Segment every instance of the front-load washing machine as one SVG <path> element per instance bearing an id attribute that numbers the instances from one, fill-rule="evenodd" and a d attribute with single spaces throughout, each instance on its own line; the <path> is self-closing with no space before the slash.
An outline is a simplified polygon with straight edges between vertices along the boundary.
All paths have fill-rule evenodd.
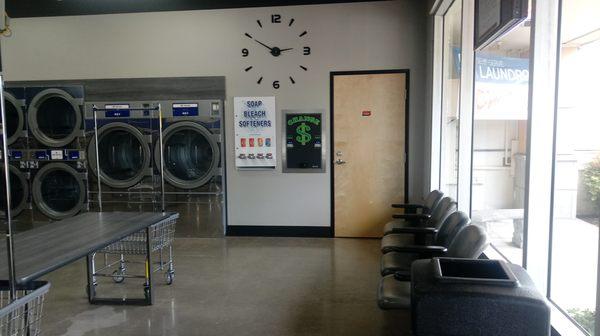
<path id="1" fill-rule="evenodd" d="M 5 88 L 5 91 L 3 92 L 4 98 L 5 111 L 7 120 L 7 144 L 10 149 L 28 149 L 28 140 L 25 103 L 25 88 Z"/>
<path id="2" fill-rule="evenodd" d="M 30 201 L 30 191 L 29 171 L 26 153 L 22 150 L 18 149 L 16 150 L 9 150 L 9 161 L 11 209 L 11 217 L 20 223 L 23 222 L 28 223 L 26 211 L 31 208 Z M 0 192 L 0 209 L 2 218 L 6 219 L 5 169 L 3 159 L 0 163 Z"/>
<path id="3" fill-rule="evenodd" d="M 86 157 L 85 151 L 68 149 L 49 149 L 47 150 L 31 150 L 29 154 L 30 158 L 29 162 L 31 178 L 31 193 L 34 206 L 32 215 L 34 223 L 68 218 L 88 209 L 87 198 L 87 184 Z"/>
<path id="4" fill-rule="evenodd" d="M 27 120 L 30 142 L 30 148 L 35 149 L 58 148 L 79 149 L 83 149 L 84 143 L 84 133 L 83 110 L 84 90 L 82 86 L 64 86 L 62 87 L 29 87 L 25 88 L 25 93 L 27 108 Z"/>
<path id="5" fill-rule="evenodd" d="M 91 102 L 86 104 L 86 111 L 85 115 L 88 141 L 87 149 L 89 169 L 92 173 L 92 178 L 90 182 L 90 194 L 95 207 L 101 199 L 103 211 L 154 211 L 159 210 L 160 179 L 157 175 L 152 156 L 153 143 L 158 140 L 159 129 L 157 104 L 152 102 Z M 93 109 L 94 105 L 97 109 L 95 122 Z M 100 176 L 100 186 L 98 186 L 98 176 Z M 96 135 L 99 140 L 96 147 Z M 100 199 L 97 195 L 100 188 Z"/>
<path id="6" fill-rule="evenodd" d="M 192 100 L 188 101 L 162 101 L 163 123 L 162 143 L 157 142 L 154 149 L 154 158 L 159 168 L 162 148 L 164 170 L 166 210 L 179 212 L 182 219 L 179 223 L 176 233 L 180 236 L 192 237 L 223 236 L 223 183 L 221 162 L 223 150 L 222 145 L 222 118 L 223 104 L 221 100 Z"/>

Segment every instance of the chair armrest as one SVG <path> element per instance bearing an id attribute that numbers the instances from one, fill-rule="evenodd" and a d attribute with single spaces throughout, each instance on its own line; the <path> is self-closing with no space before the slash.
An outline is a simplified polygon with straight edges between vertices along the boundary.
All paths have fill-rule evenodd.
<path id="1" fill-rule="evenodd" d="M 443 246 L 426 246 L 413 245 L 409 246 L 395 246 L 393 249 L 394 252 L 405 253 L 409 253 L 420 254 L 424 258 L 438 257 L 442 256 L 447 252 L 447 248 Z"/>
<path id="2" fill-rule="evenodd" d="M 392 204 L 391 206 L 394 208 L 411 209 L 420 209 L 424 208 L 424 206 L 419 204 Z"/>
<path id="3" fill-rule="evenodd" d="M 423 205 L 419 204 L 410 204 L 406 203 L 408 204 L 391 204 L 392 208 L 396 208 L 403 209 L 405 214 L 413 214 L 422 213 L 425 211 L 425 207 Z"/>
<path id="4" fill-rule="evenodd" d="M 400 272 L 396 272 L 395 274 L 394 272 L 394 278 L 399 281 L 411 281 L 411 277 L 410 273 L 408 274 Z"/>
<path id="5" fill-rule="evenodd" d="M 428 235 L 432 235 L 438 232 L 438 229 L 434 228 L 426 227 L 406 227 L 402 228 L 395 228 L 393 234 L 411 234 Z"/>
<path id="6" fill-rule="evenodd" d="M 427 214 L 394 214 L 393 213 L 392 218 L 397 219 L 404 219 L 408 221 L 420 221 L 427 220 L 431 218 L 431 216 Z"/>

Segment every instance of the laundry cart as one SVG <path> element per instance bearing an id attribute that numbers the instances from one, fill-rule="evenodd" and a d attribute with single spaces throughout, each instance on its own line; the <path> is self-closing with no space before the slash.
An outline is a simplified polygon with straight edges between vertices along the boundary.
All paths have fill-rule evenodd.
<path id="1" fill-rule="evenodd" d="M 0 281 L 0 335 L 31 336 L 41 335 L 41 324 L 43 307 L 45 296 L 48 292 L 50 287 L 50 283 L 43 281 L 36 281 L 31 283 L 25 287 L 18 287 L 16 293 L 16 300 L 11 301 L 10 296 L 10 289 L 8 281 Z"/>
<path id="2" fill-rule="evenodd" d="M 174 280 L 175 271 L 174 269 L 172 245 L 175 233 L 175 226 L 179 215 L 172 216 L 150 227 L 149 235 L 150 239 L 148 242 L 146 230 L 142 230 L 104 248 L 95 253 L 92 258 L 92 273 L 94 285 L 97 285 L 96 277 L 111 277 L 117 283 L 122 283 L 127 278 L 143 278 L 148 279 L 147 274 L 142 275 L 138 274 L 129 274 L 127 270 L 127 265 L 133 263 L 145 263 L 145 272 L 158 272 L 163 271 L 167 285 L 171 285 Z M 137 261 L 126 259 L 126 256 L 137 255 L 147 255 L 148 249 L 152 253 L 158 253 L 160 259 L 151 265 L 148 265 L 147 261 Z M 97 253 L 104 254 L 104 262 L 102 266 L 97 269 L 96 264 L 96 259 Z M 119 255 L 116 261 L 108 262 L 107 255 Z M 149 289 L 149 283 L 144 283 L 145 294 L 148 295 Z"/>

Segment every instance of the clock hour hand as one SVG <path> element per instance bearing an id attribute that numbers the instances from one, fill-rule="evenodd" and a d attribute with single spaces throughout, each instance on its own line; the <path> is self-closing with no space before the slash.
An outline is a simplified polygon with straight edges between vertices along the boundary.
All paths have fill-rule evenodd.
<path id="1" fill-rule="evenodd" d="M 255 39 L 253 40 L 255 41 L 268 49 L 272 51 L 274 49 L 265 44 Z"/>
<path id="2" fill-rule="evenodd" d="M 289 51 L 289 50 L 293 50 L 295 48 L 286 48 L 284 49 L 280 49 L 280 52 Z"/>

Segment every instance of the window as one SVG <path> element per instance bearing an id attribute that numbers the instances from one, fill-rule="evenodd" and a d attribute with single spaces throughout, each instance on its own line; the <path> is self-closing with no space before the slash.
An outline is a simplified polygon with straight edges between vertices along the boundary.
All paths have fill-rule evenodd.
<path id="1" fill-rule="evenodd" d="M 435 136 L 432 147 L 432 162 L 438 162 L 432 170 L 432 185 L 438 186 L 449 196 L 460 196 L 463 209 L 468 209 L 463 202 L 470 196 L 471 221 L 487 229 L 493 247 L 484 253 L 490 258 L 504 258 L 515 264 L 524 264 L 540 291 L 552 301 L 552 325 L 563 335 L 600 334 L 596 327 L 597 302 L 600 223 L 600 137 L 597 130 L 600 124 L 600 106 L 598 102 L 600 74 L 600 0 L 541 0 L 530 2 L 529 13 L 536 13 L 537 17 L 522 23 L 474 55 L 472 85 L 468 81 L 472 54 L 461 48 L 461 37 L 466 39 L 475 22 L 461 18 L 461 12 L 467 13 L 471 2 L 439 1 L 436 13 L 434 34 L 438 48 L 434 52 L 434 84 L 442 83 L 433 92 L 432 117 Z M 470 183 L 465 186 L 465 168 L 472 164 Z M 473 88 L 472 128 L 470 122 L 471 111 L 467 100 Z M 465 139 L 472 136 L 472 149 Z"/>
<path id="2" fill-rule="evenodd" d="M 461 46 L 462 1 L 454 1 L 444 16 L 443 23 L 443 64 L 442 95 L 441 135 L 440 160 L 441 164 L 440 175 L 440 187 L 445 194 L 456 199 L 457 195 L 458 165 L 458 144 L 459 126 L 458 122 L 459 114 L 460 80 L 460 70 L 461 60 L 460 56 Z"/>
<path id="3" fill-rule="evenodd" d="M 473 167 L 471 185 L 472 189 L 472 219 L 475 224 L 485 227 L 492 241 L 492 246 L 507 259 L 513 263 L 522 264 L 522 259 L 526 158 L 526 149 L 528 108 L 530 23 L 526 21 L 510 32 L 475 55 L 475 67 L 473 127 Z"/>
<path id="4" fill-rule="evenodd" d="M 600 219 L 600 137 L 597 132 L 600 121 L 600 108 L 598 102 L 598 86 L 600 82 L 600 68 L 597 63 L 600 58 L 600 5 L 597 1 L 571 0 L 562 2 L 561 43 L 556 132 L 553 212 L 551 261 L 550 298 L 559 308 L 577 322 L 580 328 L 589 334 L 594 335 L 595 324 L 598 253 L 598 239 Z"/>

